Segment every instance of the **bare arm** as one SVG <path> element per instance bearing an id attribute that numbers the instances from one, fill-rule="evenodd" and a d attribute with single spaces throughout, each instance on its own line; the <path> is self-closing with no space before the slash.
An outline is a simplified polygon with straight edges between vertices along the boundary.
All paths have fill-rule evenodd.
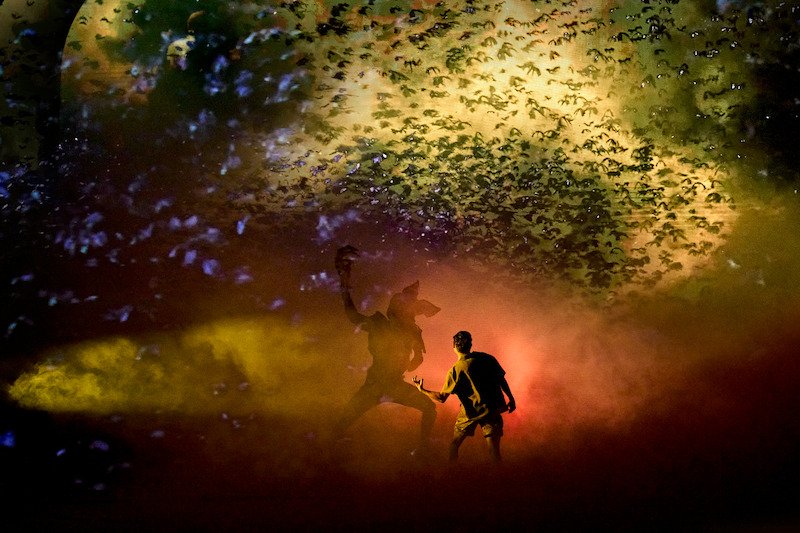
<path id="1" fill-rule="evenodd" d="M 442 403 L 444 403 L 449 396 L 449 394 L 445 393 L 435 392 L 424 389 L 423 384 L 423 380 L 419 379 L 415 376 L 411 381 L 417 386 L 418 390 L 433 400 Z"/>
<path id="2" fill-rule="evenodd" d="M 360 313 L 357 309 L 354 303 L 350 292 L 349 281 L 349 277 L 348 275 L 347 285 L 343 279 L 341 280 L 340 291 L 346 314 L 349 320 L 354 324 L 362 324 L 368 320 L 367 316 Z"/>
<path id="3" fill-rule="evenodd" d="M 501 388 L 507 397 L 508 399 L 508 411 L 509 413 L 513 412 L 516 408 L 515 400 L 510 390 L 510 388 L 504 376 L 501 380 Z"/>
<path id="4" fill-rule="evenodd" d="M 358 251 L 353 247 L 348 245 L 339 249 L 335 260 L 335 264 L 340 280 L 340 293 L 344 306 L 346 315 L 351 322 L 358 325 L 364 323 L 368 318 L 357 310 L 352 298 L 351 292 L 351 284 L 350 280 L 352 263 L 354 258 L 358 255 Z"/>

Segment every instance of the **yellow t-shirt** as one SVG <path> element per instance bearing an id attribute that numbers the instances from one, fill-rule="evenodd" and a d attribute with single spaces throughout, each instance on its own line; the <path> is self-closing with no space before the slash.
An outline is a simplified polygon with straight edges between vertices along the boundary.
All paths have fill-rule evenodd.
<path id="1" fill-rule="evenodd" d="M 505 375 L 505 371 L 494 357 L 488 354 L 480 352 L 471 352 L 460 357 L 448 373 L 446 382 L 441 392 L 448 394 L 455 394 L 459 399 L 466 415 L 470 420 L 480 419 L 494 412 L 501 412 L 507 410 L 505 400 L 501 386 Z"/>

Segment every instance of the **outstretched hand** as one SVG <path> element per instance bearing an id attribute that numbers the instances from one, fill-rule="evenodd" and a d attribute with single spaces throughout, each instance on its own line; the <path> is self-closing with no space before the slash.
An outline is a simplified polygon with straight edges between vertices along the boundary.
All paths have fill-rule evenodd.
<path id="1" fill-rule="evenodd" d="M 412 383 L 416 386 L 418 390 L 421 390 L 423 386 L 423 380 L 419 378 L 415 375 L 412 379 Z"/>

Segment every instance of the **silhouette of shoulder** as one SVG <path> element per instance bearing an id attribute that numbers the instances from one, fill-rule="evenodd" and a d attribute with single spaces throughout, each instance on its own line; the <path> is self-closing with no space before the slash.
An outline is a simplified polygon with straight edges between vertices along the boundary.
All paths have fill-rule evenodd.
<path id="1" fill-rule="evenodd" d="M 457 363 L 462 363 L 464 367 L 469 368 L 470 372 L 491 373 L 497 372 L 501 376 L 505 374 L 505 371 L 504 371 L 495 357 L 489 354 L 482 352 L 473 352 L 460 359 Z"/>

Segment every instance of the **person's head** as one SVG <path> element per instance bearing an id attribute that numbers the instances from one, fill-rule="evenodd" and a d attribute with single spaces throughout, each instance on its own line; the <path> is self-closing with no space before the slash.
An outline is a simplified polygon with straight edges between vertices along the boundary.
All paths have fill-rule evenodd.
<path id="1" fill-rule="evenodd" d="M 393 294 L 387 311 L 387 315 L 390 320 L 413 321 L 416 314 L 415 310 L 415 306 L 418 301 L 419 285 L 419 281 L 416 281 L 415 283 L 406 287 L 399 293 Z"/>
<path id="2" fill-rule="evenodd" d="M 453 338 L 453 347 L 455 351 L 462 354 L 466 354 L 470 353 L 472 345 L 472 338 L 470 333 L 466 331 L 459 331 Z"/>

